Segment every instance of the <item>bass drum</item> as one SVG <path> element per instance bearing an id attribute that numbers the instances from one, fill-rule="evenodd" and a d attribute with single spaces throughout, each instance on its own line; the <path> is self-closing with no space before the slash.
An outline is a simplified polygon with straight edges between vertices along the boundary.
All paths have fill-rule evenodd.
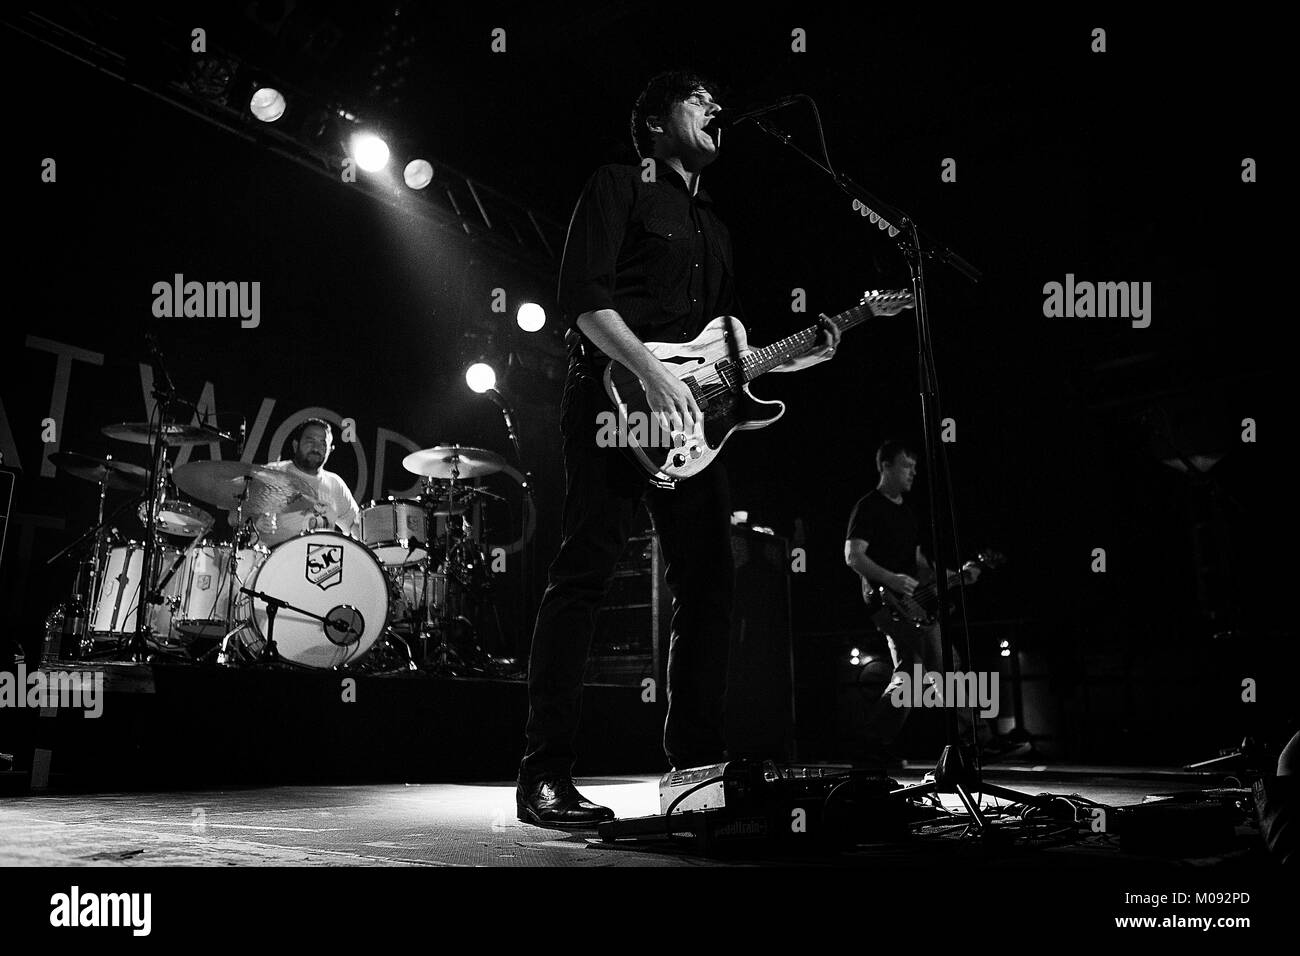
<path id="1" fill-rule="evenodd" d="M 383 567 L 367 547 L 347 536 L 336 532 L 314 531 L 299 535 L 275 547 L 255 572 L 248 587 L 301 609 L 283 607 L 276 613 L 273 636 L 281 659 L 308 667 L 326 669 L 358 662 L 383 633 L 388 623 L 389 601 L 388 579 Z M 245 643 L 253 655 L 260 653 L 266 641 L 268 620 L 265 601 L 253 597 L 250 621 L 256 636 Z"/>

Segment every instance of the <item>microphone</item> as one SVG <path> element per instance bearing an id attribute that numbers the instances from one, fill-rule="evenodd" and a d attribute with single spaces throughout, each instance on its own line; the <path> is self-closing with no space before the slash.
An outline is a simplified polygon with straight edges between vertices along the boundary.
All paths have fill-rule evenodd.
<path id="1" fill-rule="evenodd" d="M 175 388 L 168 374 L 154 336 L 150 333 L 146 333 L 145 337 L 156 390 L 167 395 L 175 394 Z"/>
<path id="2" fill-rule="evenodd" d="M 723 129 L 730 128 L 761 115 L 784 108 L 795 103 L 800 97 L 799 93 L 783 97 L 775 102 L 745 110 L 731 111 L 725 108 L 713 117 L 707 128 L 714 128 Z"/>

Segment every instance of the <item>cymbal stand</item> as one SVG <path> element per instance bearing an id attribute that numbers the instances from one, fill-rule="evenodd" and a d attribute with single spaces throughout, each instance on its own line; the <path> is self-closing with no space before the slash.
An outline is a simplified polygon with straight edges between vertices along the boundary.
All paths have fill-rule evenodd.
<path id="1" fill-rule="evenodd" d="M 451 477 L 446 488 L 447 514 L 443 537 L 443 569 L 444 589 L 443 602 L 436 619 L 429 585 L 430 565 L 437 574 L 436 559 L 431 548 L 425 563 L 423 583 L 424 603 L 424 621 L 421 627 L 426 662 L 432 661 L 431 665 L 435 673 L 446 673 L 457 677 L 464 663 L 460 655 L 451 645 L 449 640 L 453 619 L 451 615 L 452 519 L 455 506 L 456 484 L 459 477 L 459 465 L 453 460 Z M 436 527 L 438 494 L 427 495 L 433 480 L 429 479 L 426 485 L 426 495 L 430 499 L 426 521 Z M 437 633 L 437 644 L 432 644 L 431 635 Z"/>
<path id="2" fill-rule="evenodd" d="M 241 621 L 236 627 L 236 586 L 242 591 L 242 582 L 237 582 L 238 568 L 238 554 L 242 542 L 251 546 L 251 535 L 243 520 L 242 510 L 249 493 L 252 477 L 247 475 L 243 479 L 244 487 L 237 500 L 227 572 L 228 599 L 226 609 L 225 634 L 218 646 L 217 663 L 230 663 L 229 643 L 234 636 L 250 627 L 252 615 L 250 606 L 250 617 L 248 621 Z"/>

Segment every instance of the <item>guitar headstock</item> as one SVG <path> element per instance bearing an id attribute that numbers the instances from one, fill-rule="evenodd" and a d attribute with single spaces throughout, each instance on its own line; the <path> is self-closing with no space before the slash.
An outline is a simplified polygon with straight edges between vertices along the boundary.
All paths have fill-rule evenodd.
<path id="1" fill-rule="evenodd" d="M 987 570 L 995 570 L 1005 564 L 1007 560 L 1006 556 L 1000 551 L 990 549 L 978 553 L 971 563 L 973 563 Z"/>
<path id="2" fill-rule="evenodd" d="M 865 292 L 859 304 L 866 307 L 873 316 L 881 317 L 894 315 L 904 310 L 913 308 L 914 304 L 912 292 L 905 290 L 871 290 Z"/>

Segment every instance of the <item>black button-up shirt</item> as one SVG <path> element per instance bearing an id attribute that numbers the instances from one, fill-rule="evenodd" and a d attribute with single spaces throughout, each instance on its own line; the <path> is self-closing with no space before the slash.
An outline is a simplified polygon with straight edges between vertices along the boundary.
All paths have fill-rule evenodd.
<path id="1" fill-rule="evenodd" d="M 711 198 L 702 186 L 692 198 L 681 176 L 664 162 L 657 162 L 655 182 L 643 182 L 640 166 L 608 165 L 599 168 L 586 185 L 572 216 L 560 270 L 558 301 L 565 322 L 572 328 L 581 314 L 598 309 L 615 309 L 641 341 L 687 341 L 694 338 L 710 320 L 725 313 L 742 318 L 735 289 L 730 234 L 715 212 Z"/>

